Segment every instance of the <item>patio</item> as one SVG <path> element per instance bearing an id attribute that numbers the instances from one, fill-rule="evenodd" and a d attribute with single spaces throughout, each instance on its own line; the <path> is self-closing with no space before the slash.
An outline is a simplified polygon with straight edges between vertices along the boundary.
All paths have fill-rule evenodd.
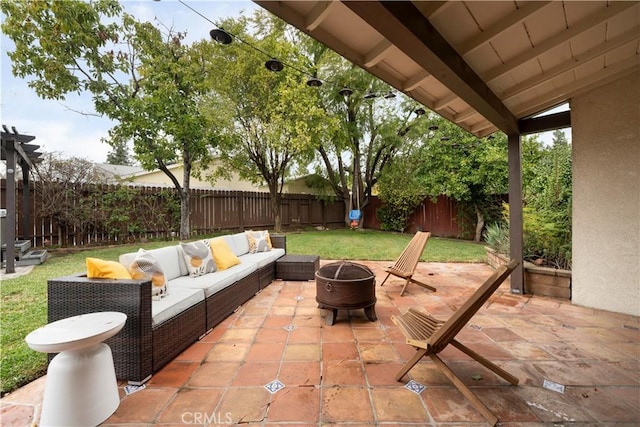
<path id="1" fill-rule="evenodd" d="M 362 310 L 340 311 L 334 327 L 324 325 L 325 312 L 317 309 L 315 282 L 276 281 L 150 379 L 145 388 L 127 396 L 121 387 L 121 406 L 103 425 L 193 425 L 225 424 L 317 426 L 327 424 L 358 426 L 389 425 L 486 425 L 483 418 L 446 378 L 426 359 L 419 363 L 401 383 L 394 380 L 394 374 L 414 352 L 390 318 L 410 307 L 422 307 L 438 317 L 447 318 L 493 270 L 484 264 L 419 263 L 417 276 L 438 288 L 435 293 L 411 284 L 403 297 L 398 296 L 404 281 L 395 279 L 376 287 L 378 322 L 369 322 Z M 521 384 L 513 387 L 455 349 L 446 349 L 441 355 L 499 418 L 502 425 L 529 426 L 568 422 L 584 425 L 637 425 L 640 421 L 640 318 L 576 306 L 566 301 L 536 296 L 510 294 L 507 281 L 459 335 L 460 340 L 519 378 Z M 1 399 L 2 426 L 37 425 L 46 376 Z M 380 284 L 386 262 L 362 262 L 374 271 Z M 277 379 L 284 387 L 272 393 L 264 386 Z M 545 380 L 564 387 L 562 392 L 543 387 Z M 404 387 L 410 378 L 415 387 Z"/>

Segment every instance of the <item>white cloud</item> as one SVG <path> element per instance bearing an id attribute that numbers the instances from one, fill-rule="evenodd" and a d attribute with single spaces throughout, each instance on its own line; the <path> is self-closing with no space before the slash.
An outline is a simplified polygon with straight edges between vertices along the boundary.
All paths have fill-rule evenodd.
<path id="1" fill-rule="evenodd" d="M 12 41 L 3 34 L 1 41 L 2 53 L 0 57 L 1 75 L 1 96 L 0 113 L 1 123 L 10 127 L 14 127 L 21 133 L 36 136 L 32 144 L 41 145 L 40 152 L 60 152 L 66 157 L 81 157 L 96 162 L 105 162 L 107 154 L 111 148 L 100 141 L 114 124 L 108 119 L 80 114 L 77 112 L 93 113 L 93 103 L 89 94 L 78 95 L 69 95 L 65 101 L 41 100 L 28 85 L 29 79 L 20 79 L 13 76 L 7 52 L 16 49 Z M 178 1 L 164 0 L 159 2 L 151 1 L 127 1 L 123 2 L 126 11 L 141 20 L 151 22 L 158 26 L 162 24 L 176 31 L 188 31 L 187 43 L 209 37 L 209 30 L 213 28 L 213 24 Z M 214 22 L 229 16 L 237 17 L 244 11 L 251 12 L 259 7 L 250 1 L 189 1 L 185 3 Z"/>

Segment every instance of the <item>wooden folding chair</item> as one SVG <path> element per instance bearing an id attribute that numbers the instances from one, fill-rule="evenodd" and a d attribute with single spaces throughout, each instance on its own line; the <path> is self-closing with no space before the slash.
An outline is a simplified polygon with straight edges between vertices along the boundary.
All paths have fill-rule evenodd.
<path id="1" fill-rule="evenodd" d="M 492 426 L 499 420 L 472 392 L 441 359 L 438 354 L 450 344 L 506 380 L 516 386 L 520 380 L 456 340 L 456 336 L 502 283 L 518 265 L 518 261 L 514 260 L 507 266 L 502 266 L 480 286 L 468 300 L 446 321 L 438 320 L 427 314 L 411 308 L 402 315 L 392 317 L 392 321 L 399 327 L 406 338 L 406 342 L 416 348 L 416 353 L 397 373 L 395 377 L 399 382 L 423 357 L 428 356 L 443 373 L 476 408 Z"/>
<path id="2" fill-rule="evenodd" d="M 426 288 L 432 291 L 436 291 L 436 288 L 414 279 L 413 275 L 420 257 L 430 236 L 430 232 L 423 232 L 417 231 L 412 239 L 392 266 L 385 269 L 388 274 L 381 284 L 382 287 L 391 274 L 392 275 L 405 279 L 406 281 L 399 295 L 403 295 L 409 283 L 413 283 Z"/>

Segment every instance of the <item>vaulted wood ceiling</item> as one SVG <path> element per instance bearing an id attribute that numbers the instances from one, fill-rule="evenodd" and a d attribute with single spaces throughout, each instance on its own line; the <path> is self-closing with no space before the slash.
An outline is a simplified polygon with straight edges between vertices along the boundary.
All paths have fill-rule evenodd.
<path id="1" fill-rule="evenodd" d="M 256 0 L 258 4 L 437 113 L 481 138 L 499 129 L 512 134 L 568 125 L 568 115 L 540 126 L 530 125 L 525 119 L 567 102 L 574 96 L 615 80 L 640 68 L 640 2 L 634 1 L 318 1 L 286 1 Z"/>

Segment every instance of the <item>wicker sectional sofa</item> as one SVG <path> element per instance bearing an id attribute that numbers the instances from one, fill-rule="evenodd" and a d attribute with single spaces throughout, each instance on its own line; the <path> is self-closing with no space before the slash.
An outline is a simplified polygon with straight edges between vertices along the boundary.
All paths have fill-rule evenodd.
<path id="1" fill-rule="evenodd" d="M 283 235 L 271 235 L 272 249 L 266 252 L 250 253 L 245 232 L 222 236 L 241 263 L 230 268 L 196 277 L 189 276 L 180 245 L 173 245 L 147 251 L 159 262 L 167 279 L 168 295 L 158 300 L 152 298 L 152 280 L 102 279 L 88 279 L 85 273 L 77 274 L 48 280 L 48 321 L 51 322 L 76 315 L 101 311 L 117 311 L 127 314 L 127 322 L 120 333 L 106 341 L 112 350 L 117 378 L 133 384 L 142 384 L 170 361 L 213 328 L 275 279 L 275 264 L 277 259 L 285 255 L 286 241 Z M 119 261 L 126 266 L 133 254 L 122 254 Z"/>

